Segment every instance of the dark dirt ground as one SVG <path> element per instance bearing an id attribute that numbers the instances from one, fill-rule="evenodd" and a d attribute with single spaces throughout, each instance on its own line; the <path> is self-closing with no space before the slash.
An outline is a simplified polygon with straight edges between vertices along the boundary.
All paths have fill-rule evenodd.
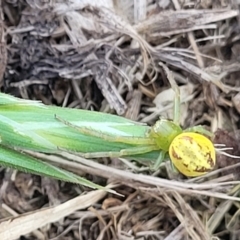
<path id="1" fill-rule="evenodd" d="M 168 91 L 170 87 L 167 76 L 158 63 L 164 62 L 172 72 L 182 92 L 185 103 L 182 110 L 181 123 L 185 127 L 201 124 L 208 126 L 215 134 L 215 143 L 221 143 L 234 148 L 231 154 L 240 155 L 239 143 L 240 83 L 239 75 L 240 69 L 240 25 L 239 4 L 237 0 L 187 1 L 183 0 L 135 1 L 135 5 L 127 1 L 78 1 L 4 0 L 1 3 L 1 44 L 0 67 L 1 91 L 22 98 L 41 101 L 46 104 L 112 113 L 152 125 L 160 116 L 173 117 L 168 107 L 171 102 Z M 240 239 L 239 202 L 207 196 L 199 195 L 193 191 L 189 194 L 177 191 L 170 191 L 166 188 L 148 188 L 139 190 L 139 183 L 126 183 L 121 184 L 117 189 L 126 196 L 121 198 L 108 194 L 88 208 L 76 211 L 63 218 L 25 235 L 18 239 L 104 239 L 145 240 L 160 239 L 170 240 L 185 239 Z M 1 168 L 0 175 L 1 208 L 0 215 L 2 219 L 27 213 L 36 212 L 45 207 L 56 206 L 91 190 L 82 187 L 12 170 Z M 217 160 L 219 172 L 212 177 L 204 179 L 205 183 L 239 181 L 239 166 L 231 167 L 240 160 L 220 155 Z M 224 193 L 231 193 L 235 196 L 239 195 L 239 185 L 220 189 Z M 85 176 L 101 184 L 107 181 L 99 176 Z M 21 230 L 21 221 L 17 225 Z"/>

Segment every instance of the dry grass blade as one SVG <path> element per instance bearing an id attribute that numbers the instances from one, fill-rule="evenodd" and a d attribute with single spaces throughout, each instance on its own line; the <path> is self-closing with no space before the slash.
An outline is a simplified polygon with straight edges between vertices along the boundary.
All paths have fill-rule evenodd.
<path id="1" fill-rule="evenodd" d="M 7 47 L 5 39 L 4 22 L 4 17 L 2 5 L 2 0 L 0 3 L 0 86 L 4 85 L 3 84 L 3 77 L 7 64 Z"/>
<path id="2" fill-rule="evenodd" d="M 205 239 L 210 239 L 210 235 L 207 233 L 206 229 L 196 213 L 190 206 L 190 205 L 186 203 L 182 197 L 177 193 L 172 192 L 174 193 L 170 194 L 164 194 L 164 198 L 169 206 L 173 211 L 179 220 L 186 230 L 186 232 L 190 235 L 192 239 L 200 239 L 198 240 Z M 185 234 L 181 237 L 183 238 L 186 237 Z M 172 238 L 173 236 L 175 240 L 175 238 L 173 235 Z"/>
<path id="3" fill-rule="evenodd" d="M 155 192 L 158 191 L 158 188 L 150 188 L 153 187 L 159 187 L 168 190 L 175 190 L 181 193 L 192 195 L 199 194 L 204 196 L 208 196 L 218 198 L 240 201 L 240 198 L 231 196 L 227 194 L 221 192 L 222 190 L 227 191 L 227 189 L 232 189 L 232 186 L 240 184 L 240 181 L 232 181 L 220 183 L 200 183 L 202 184 L 196 183 L 197 184 L 176 181 L 138 174 L 133 173 L 117 169 L 97 163 L 88 159 L 88 160 L 69 153 L 64 153 L 60 154 L 65 157 L 63 158 L 58 157 L 52 156 L 48 157 L 48 156 L 38 153 L 32 153 L 32 155 L 38 157 L 42 159 L 46 159 L 51 162 L 65 166 L 65 168 L 70 167 L 70 169 L 77 171 L 77 170 L 83 170 L 91 174 L 100 176 L 114 180 L 117 180 L 127 185 L 134 186 L 134 182 L 136 182 L 136 186 L 137 188 L 141 188 L 145 191 L 151 191 Z M 149 185 L 149 190 L 148 188 L 140 187 L 137 182 L 139 182 L 145 185 Z M 218 188 L 219 192 L 215 190 Z M 69 159 L 69 160 L 66 160 L 64 158 Z M 74 162 L 68 161 L 70 160 Z"/>
<path id="4" fill-rule="evenodd" d="M 77 197 L 57 206 L 39 210 L 35 212 L 22 216 L 11 218 L 11 222 L 7 219 L 0 222 L 0 239 L 14 239 L 18 238 L 22 235 L 27 234 L 50 223 L 58 221 L 72 213 L 77 210 L 84 209 L 96 203 L 106 195 L 106 192 L 99 190 L 93 191 L 81 196 Z M 11 229 L 11 231 L 8 230 Z"/>
<path id="5" fill-rule="evenodd" d="M 239 14 L 237 10 L 231 10 L 227 9 L 225 10 L 221 9 L 205 10 L 196 10 L 192 9 L 188 10 L 168 11 L 164 11 L 158 14 L 157 16 L 153 15 L 148 18 L 144 21 L 135 26 L 138 32 L 148 34 L 148 33 L 153 34 L 159 33 L 164 36 L 168 36 L 181 33 L 186 31 L 183 30 L 192 31 L 194 27 L 199 26 L 199 30 L 204 25 L 235 17 Z"/>

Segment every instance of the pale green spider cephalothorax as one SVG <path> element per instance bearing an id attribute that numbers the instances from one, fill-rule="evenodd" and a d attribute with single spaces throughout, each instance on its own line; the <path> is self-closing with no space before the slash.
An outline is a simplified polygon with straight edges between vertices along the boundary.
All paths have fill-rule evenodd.
<path id="1" fill-rule="evenodd" d="M 149 133 L 149 137 L 155 140 L 157 146 L 162 150 L 168 152 L 170 145 L 174 138 L 181 133 L 182 133 L 182 128 L 178 125 L 171 121 L 163 119 L 161 119 L 154 124 Z"/>

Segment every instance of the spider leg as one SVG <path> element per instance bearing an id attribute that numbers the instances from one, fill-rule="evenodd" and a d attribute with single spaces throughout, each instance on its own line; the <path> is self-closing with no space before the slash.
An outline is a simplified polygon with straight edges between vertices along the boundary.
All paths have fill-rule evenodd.
<path id="1" fill-rule="evenodd" d="M 81 133 L 85 135 L 87 135 L 103 139 L 103 140 L 111 142 L 118 142 L 135 145 L 155 145 L 155 141 L 149 138 L 145 137 L 141 138 L 143 137 L 125 136 L 115 136 L 98 131 L 95 129 L 93 129 L 85 127 L 80 127 L 73 124 L 55 115 L 55 118 L 59 121 L 68 126 L 77 130 Z"/>
<path id="2" fill-rule="evenodd" d="M 203 134 L 207 136 L 212 137 L 213 135 L 214 134 L 204 128 L 203 126 L 199 125 L 197 126 L 191 127 L 184 130 L 184 132 L 194 132 Z"/>
<path id="3" fill-rule="evenodd" d="M 175 93 L 174 104 L 174 115 L 173 122 L 177 124 L 181 123 L 180 122 L 180 103 L 181 105 L 180 96 L 180 91 L 178 86 L 174 78 L 172 71 L 170 71 L 168 67 L 164 64 L 163 63 L 159 63 L 163 68 L 167 75 L 167 77 L 171 86 L 171 87 Z"/>
<path id="4" fill-rule="evenodd" d="M 176 85 L 176 86 L 173 87 L 172 85 L 172 87 L 175 92 L 174 107 L 174 120 L 173 118 L 174 123 L 179 124 L 180 120 L 180 93 L 179 89 L 176 83 L 176 81 L 174 85 Z"/>
<path id="5" fill-rule="evenodd" d="M 147 153 L 156 150 L 158 150 L 158 147 L 153 145 L 148 145 L 150 146 L 139 146 L 126 149 L 123 149 L 118 152 L 110 152 L 112 151 L 106 152 L 101 152 L 83 153 L 77 153 L 81 156 L 85 158 L 94 158 L 111 157 L 123 157 L 130 156 Z"/>
<path id="6" fill-rule="evenodd" d="M 166 155 L 166 153 L 167 152 L 161 151 L 158 157 L 156 162 L 155 163 L 153 167 L 154 170 L 158 170 L 161 164 L 165 159 Z"/>

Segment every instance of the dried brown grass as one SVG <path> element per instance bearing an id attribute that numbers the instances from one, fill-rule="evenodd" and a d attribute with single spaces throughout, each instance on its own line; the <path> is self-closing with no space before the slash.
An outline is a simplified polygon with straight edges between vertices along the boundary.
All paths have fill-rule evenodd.
<path id="1" fill-rule="evenodd" d="M 226 132 L 218 130 L 216 140 L 234 147 L 234 154 L 239 154 L 238 134 L 240 109 L 239 94 L 240 85 L 238 79 L 240 67 L 239 60 L 239 16 L 238 5 L 227 1 L 163 1 L 123 1 L 56 1 L 18 0 L 16 1 L 3 1 L 1 10 L 4 15 L 5 30 L 1 24 L 1 33 L 5 32 L 1 45 L 2 63 L 6 63 L 5 46 L 9 52 L 5 71 L 0 69 L 0 76 L 4 74 L 1 86 L 4 91 L 28 99 L 40 99 L 45 103 L 115 113 L 135 120 L 152 124 L 162 115 L 172 118 L 173 93 L 169 86 L 168 78 L 162 68 L 162 62 L 168 66 L 180 87 L 183 104 L 182 109 L 181 123 L 185 127 L 197 124 L 207 124 L 213 132 L 219 128 L 226 129 Z M 14 233 L 16 237 L 24 234 L 26 239 L 169 239 L 237 239 L 239 232 L 239 163 L 224 156 L 218 159 L 218 164 L 221 168 L 204 177 L 186 180 L 179 178 L 175 180 L 156 178 L 157 172 L 151 176 L 147 171 L 133 173 L 125 169 L 114 160 L 106 165 L 80 159 L 80 163 L 68 163 L 59 157 L 42 155 L 41 158 L 46 158 L 76 172 L 87 173 L 97 182 L 101 183 L 104 179 L 116 183 L 116 190 L 125 196 L 124 198 L 104 193 L 100 191 L 91 192 L 87 189 L 72 185 L 12 171 L 1 169 L 1 191 L 2 207 L 0 212 L 1 218 L 9 217 L 12 221 L 0 229 L 0 234 Z M 13 235 L 2 235 L 1 239 L 13 239 Z"/>

